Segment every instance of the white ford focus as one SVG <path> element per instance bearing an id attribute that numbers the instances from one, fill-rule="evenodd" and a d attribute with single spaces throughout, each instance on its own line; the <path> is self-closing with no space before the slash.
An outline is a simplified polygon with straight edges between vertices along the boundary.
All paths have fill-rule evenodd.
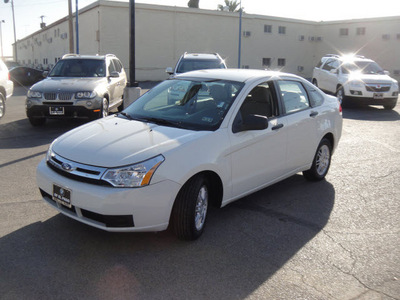
<path id="1" fill-rule="evenodd" d="M 170 227 L 180 239 L 196 239 L 202 234 L 206 221 L 208 206 L 213 205 L 220 207 L 240 198 L 302 171 L 308 180 L 322 180 L 328 172 L 332 155 L 341 137 L 342 119 L 340 104 L 335 97 L 326 95 L 306 80 L 290 74 L 253 70 L 237 70 L 230 69 L 196 71 L 183 74 L 161 83 L 141 97 L 122 112 L 87 124 L 70 131 L 56 139 L 49 148 L 46 158 L 37 167 L 37 182 L 44 200 L 65 215 L 92 226 L 109 231 L 161 231 Z M 186 88 L 181 98 L 172 104 L 168 94 L 177 86 Z"/>

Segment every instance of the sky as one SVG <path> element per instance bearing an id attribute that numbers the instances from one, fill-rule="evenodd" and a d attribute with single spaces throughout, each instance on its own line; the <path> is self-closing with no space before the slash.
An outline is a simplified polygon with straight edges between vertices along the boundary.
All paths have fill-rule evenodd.
<path id="1" fill-rule="evenodd" d="M 241 0 L 245 13 L 298 19 L 316 21 L 325 21 L 368 18 L 391 16 L 400 16 L 400 0 L 382 0 L 378 1 L 366 0 L 337 0 L 333 1 L 319 0 Z M 0 0 L 1 51 L 0 55 L 8 56 L 12 56 L 12 44 L 14 41 L 14 36 L 11 1 L 13 1 L 14 5 L 14 10 L 17 40 L 39 30 L 42 16 L 44 22 L 48 25 L 68 15 L 68 0 L 12 0 L 5 4 L 3 0 Z M 136 0 L 135 3 L 143 3 L 183 7 L 187 7 L 188 0 Z M 199 0 L 199 9 L 216 10 L 219 4 L 224 4 L 224 0 Z M 78 0 L 78 7 L 82 8 L 96 1 L 97 0 Z M 74 12 L 76 0 L 72 0 Z M 129 2 L 129 0 L 118 0 L 122 2 Z"/>

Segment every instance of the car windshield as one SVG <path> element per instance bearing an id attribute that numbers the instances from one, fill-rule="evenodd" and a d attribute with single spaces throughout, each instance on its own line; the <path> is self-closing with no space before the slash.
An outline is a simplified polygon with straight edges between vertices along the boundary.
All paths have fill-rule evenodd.
<path id="1" fill-rule="evenodd" d="M 120 114 L 121 117 L 167 126 L 175 127 L 192 130 L 202 130 L 213 131 L 218 129 L 228 111 L 244 84 L 245 83 L 222 80 L 187 80 L 174 79 L 164 81 L 145 94 L 133 103 Z"/>
<path id="2" fill-rule="evenodd" d="M 225 65 L 219 60 L 215 59 L 211 59 L 207 60 L 203 59 L 199 60 L 200 59 L 182 59 L 177 69 L 177 73 L 183 73 L 196 70 L 213 69 L 221 69 L 225 68 Z"/>
<path id="3" fill-rule="evenodd" d="M 351 63 L 346 63 L 342 65 L 342 71 L 344 74 L 348 74 L 352 72 L 360 72 L 363 74 L 384 74 L 384 70 L 375 62 L 361 61 L 355 61 Z"/>
<path id="4" fill-rule="evenodd" d="M 60 60 L 54 67 L 51 71 L 48 76 L 51 77 L 105 77 L 106 75 L 105 63 L 103 60 L 93 59 L 66 59 L 64 60 Z"/>

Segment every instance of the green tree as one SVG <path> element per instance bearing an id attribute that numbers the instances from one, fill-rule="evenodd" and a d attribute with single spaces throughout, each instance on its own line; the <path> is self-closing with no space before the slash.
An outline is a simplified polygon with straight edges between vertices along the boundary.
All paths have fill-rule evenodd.
<path id="1" fill-rule="evenodd" d="M 225 4 L 226 5 L 218 5 L 218 10 L 222 11 L 226 10 L 225 9 L 226 6 L 230 12 L 239 12 L 240 10 L 239 5 L 240 7 L 240 1 L 236 0 L 228 1 L 230 0 L 224 0 Z M 242 10 L 243 12 L 243 7 Z"/>
<path id="2" fill-rule="evenodd" d="M 188 5 L 188 7 L 195 8 L 199 8 L 199 0 L 189 0 Z"/>

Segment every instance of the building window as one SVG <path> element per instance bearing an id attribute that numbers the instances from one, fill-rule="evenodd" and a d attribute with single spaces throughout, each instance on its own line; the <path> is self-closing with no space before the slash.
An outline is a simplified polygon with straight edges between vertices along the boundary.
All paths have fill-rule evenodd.
<path id="1" fill-rule="evenodd" d="M 279 26 L 278 31 L 279 34 L 286 34 L 286 27 L 284 26 Z"/>
<path id="2" fill-rule="evenodd" d="M 278 66 L 281 67 L 285 66 L 286 63 L 286 59 L 284 58 L 278 58 Z"/>
<path id="3" fill-rule="evenodd" d="M 359 35 L 365 35 L 366 31 L 366 28 L 364 27 L 358 27 L 356 30 L 356 34 Z"/>
<path id="4" fill-rule="evenodd" d="M 399 33 L 396 35 L 398 41 L 399 39 L 400 41 L 400 33 Z"/>
<path id="5" fill-rule="evenodd" d="M 250 37 L 251 36 L 251 32 L 249 31 L 243 31 L 243 36 L 246 37 Z"/>
<path id="6" fill-rule="evenodd" d="M 242 69 L 249 69 L 249 65 L 242 65 Z"/>
<path id="7" fill-rule="evenodd" d="M 264 25 L 264 32 L 267 33 L 272 33 L 272 25 Z"/>
<path id="8" fill-rule="evenodd" d="M 340 28 L 340 34 L 339 32 L 340 36 L 348 36 L 349 34 L 349 29 L 347 28 Z"/>
<path id="9" fill-rule="evenodd" d="M 390 34 L 383 34 L 382 37 L 383 40 L 390 40 Z"/>
<path id="10" fill-rule="evenodd" d="M 262 60 L 262 64 L 264 68 L 269 68 L 271 65 L 271 58 L 263 58 Z"/>
<path id="11" fill-rule="evenodd" d="M 48 59 L 46 58 L 43 59 L 43 64 L 48 64 Z"/>
<path id="12" fill-rule="evenodd" d="M 300 35 L 299 37 L 299 41 L 304 41 L 305 40 L 305 36 L 304 35 Z"/>

